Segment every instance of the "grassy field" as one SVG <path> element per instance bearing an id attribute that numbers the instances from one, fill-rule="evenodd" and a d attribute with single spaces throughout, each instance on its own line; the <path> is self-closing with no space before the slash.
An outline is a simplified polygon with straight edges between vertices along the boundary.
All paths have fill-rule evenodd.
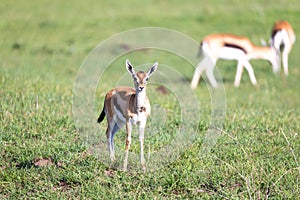
<path id="1" fill-rule="evenodd" d="M 87 55 L 101 42 L 120 32 L 140 27 L 159 27 L 172 29 L 185 34 L 195 41 L 200 41 L 204 35 L 214 32 L 229 32 L 248 36 L 255 44 L 259 44 L 261 38 L 268 39 L 272 25 L 278 19 L 286 19 L 293 25 L 298 39 L 300 36 L 300 3 L 295 0 L 255 1 L 251 0 L 239 1 L 235 0 L 175 1 L 72 1 L 10 1 L 4 0 L 0 6 L 0 183 L 0 199 L 115 199 L 119 198 L 144 199 L 300 199 L 300 88 L 299 81 L 300 73 L 299 40 L 297 40 L 290 56 L 290 75 L 286 78 L 282 72 L 278 75 L 274 75 L 270 65 L 264 61 L 251 61 L 259 84 L 255 87 L 251 85 L 248 75 L 245 71 L 239 88 L 234 88 L 233 84 L 236 67 L 236 63 L 232 61 L 218 61 L 219 70 L 223 79 L 226 97 L 220 101 L 226 103 L 226 114 L 215 145 L 205 155 L 201 155 L 206 133 L 212 122 L 212 92 L 202 80 L 191 98 L 199 111 L 199 118 L 183 119 L 179 90 L 172 91 L 172 84 L 179 88 L 192 78 L 194 68 L 183 58 L 163 50 L 134 51 L 120 56 L 116 52 L 106 51 L 117 56 L 100 79 L 96 88 L 93 118 L 100 112 L 105 92 L 118 83 L 132 84 L 124 66 L 125 59 L 129 58 L 134 65 L 150 64 L 158 59 L 162 72 L 164 64 L 178 72 L 182 80 L 169 83 L 170 92 L 164 96 L 157 91 L 159 85 L 149 84 L 148 94 L 153 106 L 153 113 L 149 120 L 145 144 L 146 150 L 150 154 L 150 148 L 158 151 L 173 140 L 184 122 L 196 120 L 197 124 L 192 124 L 198 131 L 192 143 L 186 146 L 179 144 L 176 159 L 156 169 L 143 174 L 139 168 L 137 158 L 131 158 L 129 172 L 125 173 L 115 169 L 122 161 L 125 133 L 119 132 L 116 137 L 118 163 L 113 167 L 103 161 L 108 152 L 96 151 L 100 142 L 105 142 L 105 123 L 98 125 L 91 121 L 88 127 L 98 127 L 89 143 L 81 134 L 85 132 L 77 127 L 73 115 L 73 91 L 79 70 Z M 134 133 L 131 153 L 138 154 L 138 135 Z M 168 158 L 162 155 L 154 162 L 162 162 Z M 154 81 L 163 76 L 158 73 L 152 76 Z"/>

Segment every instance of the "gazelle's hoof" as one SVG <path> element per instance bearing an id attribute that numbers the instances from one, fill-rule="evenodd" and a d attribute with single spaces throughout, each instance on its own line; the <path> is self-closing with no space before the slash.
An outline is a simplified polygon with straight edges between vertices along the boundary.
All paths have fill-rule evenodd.
<path id="1" fill-rule="evenodd" d="M 190 86 L 192 90 L 194 90 L 198 87 L 196 86 L 191 84 Z"/>
<path id="2" fill-rule="evenodd" d="M 146 171 L 146 166 L 144 165 L 142 165 L 142 169 L 145 174 Z"/>
<path id="3" fill-rule="evenodd" d="M 111 155 L 110 158 L 111 162 L 117 161 L 116 160 L 116 159 L 114 155 Z"/>
<path id="4" fill-rule="evenodd" d="M 124 161 L 123 166 L 121 171 L 126 172 L 127 172 L 127 162 L 125 162 Z"/>

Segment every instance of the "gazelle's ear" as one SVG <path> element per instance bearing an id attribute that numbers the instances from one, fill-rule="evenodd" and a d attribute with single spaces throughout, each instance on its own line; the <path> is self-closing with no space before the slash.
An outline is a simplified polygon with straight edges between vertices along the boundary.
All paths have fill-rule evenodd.
<path id="1" fill-rule="evenodd" d="M 149 77 L 156 71 L 158 66 L 158 62 L 155 62 L 152 67 L 148 70 L 147 75 Z"/>
<path id="2" fill-rule="evenodd" d="M 135 72 L 132 65 L 127 58 L 126 63 L 126 68 L 129 73 L 134 77 L 136 73 Z"/>

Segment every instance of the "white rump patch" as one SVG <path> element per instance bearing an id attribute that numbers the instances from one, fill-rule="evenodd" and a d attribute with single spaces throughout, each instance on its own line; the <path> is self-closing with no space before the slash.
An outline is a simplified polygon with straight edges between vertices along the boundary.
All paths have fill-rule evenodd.
<path id="1" fill-rule="evenodd" d="M 283 29 L 283 30 L 277 32 L 274 37 L 273 39 L 274 41 L 274 46 L 276 49 L 280 49 L 280 45 L 282 44 L 287 45 L 285 44 L 289 43 L 289 37 L 287 31 Z"/>

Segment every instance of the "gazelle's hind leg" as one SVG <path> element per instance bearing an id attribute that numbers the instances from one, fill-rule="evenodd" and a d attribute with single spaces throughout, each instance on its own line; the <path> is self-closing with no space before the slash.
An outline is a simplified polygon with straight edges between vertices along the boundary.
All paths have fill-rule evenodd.
<path id="1" fill-rule="evenodd" d="M 211 84 L 213 88 L 217 88 L 218 84 L 215 78 L 214 73 L 214 66 L 206 68 L 206 73 L 207 77 Z"/>
<path id="2" fill-rule="evenodd" d="M 213 71 L 215 66 L 216 60 L 213 60 L 207 55 L 206 54 L 202 61 L 198 64 L 196 69 L 195 70 L 193 78 L 191 82 L 191 88 L 194 89 L 197 87 L 199 81 L 204 70 L 206 71 L 206 75 L 207 75 L 210 82 L 213 87 L 217 87 L 217 82 L 213 74 Z"/>
<path id="3" fill-rule="evenodd" d="M 288 56 L 291 50 L 291 45 L 287 44 L 285 44 L 284 49 L 282 53 L 282 58 L 284 73 L 287 77 L 289 73 L 288 68 Z"/>
<path id="4" fill-rule="evenodd" d="M 289 37 L 287 31 L 283 30 L 282 32 L 281 30 L 281 37 L 282 37 L 280 41 L 280 43 L 277 47 L 277 49 L 280 49 L 280 45 L 283 45 L 282 60 L 284 72 L 284 73 L 287 77 L 289 73 L 288 70 L 288 56 L 292 48 L 292 45 Z"/>
<path id="5" fill-rule="evenodd" d="M 201 75 L 205 69 L 205 65 L 204 61 L 201 61 L 197 66 L 194 72 L 193 78 L 191 82 L 191 87 L 192 89 L 196 89 L 196 88 L 201 77 Z"/>
<path id="6" fill-rule="evenodd" d="M 123 163 L 123 171 L 127 171 L 128 160 L 128 156 L 131 143 L 131 136 L 132 128 L 132 124 L 129 119 L 126 123 L 126 133 L 127 135 L 126 140 L 125 155 Z"/>
<path id="7" fill-rule="evenodd" d="M 106 131 L 108 144 L 108 151 L 109 149 L 110 158 L 112 162 L 115 161 L 114 143 L 114 137 L 116 132 L 120 129 L 117 123 L 116 124 L 115 122 L 108 126 L 108 127 Z"/>

